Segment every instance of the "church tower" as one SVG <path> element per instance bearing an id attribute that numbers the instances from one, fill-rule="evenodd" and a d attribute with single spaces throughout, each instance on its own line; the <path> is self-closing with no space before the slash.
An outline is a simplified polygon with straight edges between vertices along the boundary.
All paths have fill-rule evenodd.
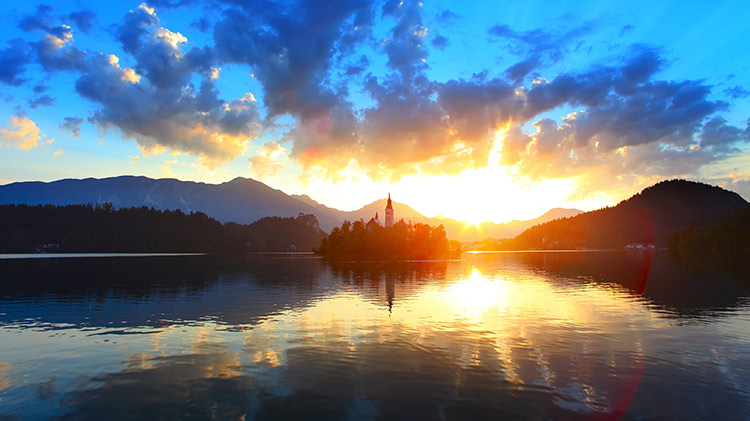
<path id="1" fill-rule="evenodd" d="M 394 224 L 394 212 L 391 199 L 390 196 L 390 192 L 388 196 L 387 205 L 385 211 L 385 227 L 388 228 L 392 227 Z"/>

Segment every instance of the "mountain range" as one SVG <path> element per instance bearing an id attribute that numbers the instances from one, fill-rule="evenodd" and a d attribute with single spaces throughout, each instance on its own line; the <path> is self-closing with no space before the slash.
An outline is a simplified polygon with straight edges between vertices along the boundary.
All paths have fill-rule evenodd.
<path id="1" fill-rule="evenodd" d="M 187 213 L 199 211 L 222 222 L 233 222 L 248 224 L 267 216 L 291 217 L 303 213 L 316 215 L 322 230 L 328 231 L 347 220 L 352 221 L 362 219 L 366 222 L 378 212 L 383 215 L 386 199 L 377 200 L 355 211 L 344 211 L 328 207 L 315 201 L 306 195 L 290 195 L 252 179 L 239 177 L 221 184 L 211 184 L 170 179 L 156 179 L 140 176 L 119 176 L 107 178 L 67 179 L 50 182 L 18 182 L 0 186 L 0 204 L 47 204 L 58 205 L 112 203 L 115 208 L 146 207 L 162 210 L 180 210 Z M 477 241 L 487 237 L 496 238 L 507 238 L 515 236 L 532 226 L 560 218 L 570 217 L 579 214 L 580 210 L 555 208 L 535 219 L 497 224 L 483 221 L 479 226 L 468 226 L 463 222 L 450 219 L 426 217 L 407 205 L 393 201 L 394 213 L 397 219 L 434 225 L 444 225 L 448 238 L 461 241 Z"/>

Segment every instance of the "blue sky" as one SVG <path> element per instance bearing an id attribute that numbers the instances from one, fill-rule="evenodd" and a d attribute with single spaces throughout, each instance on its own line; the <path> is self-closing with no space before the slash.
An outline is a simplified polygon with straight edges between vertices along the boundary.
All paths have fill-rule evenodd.
<path id="1" fill-rule="evenodd" d="M 0 27 L 0 183 L 134 174 L 218 183 L 240 176 L 254 178 L 290 193 L 304 193 L 331 206 L 351 210 L 393 191 L 396 198 L 431 216 L 441 214 L 467 220 L 504 220 L 536 216 L 554 206 L 574 206 L 585 210 L 612 204 L 661 179 L 681 177 L 719 184 L 750 198 L 750 101 L 749 4 L 745 2 L 554 2 L 344 1 L 314 2 L 156 0 L 149 2 L 6 2 L 0 10 L 7 25 Z"/>

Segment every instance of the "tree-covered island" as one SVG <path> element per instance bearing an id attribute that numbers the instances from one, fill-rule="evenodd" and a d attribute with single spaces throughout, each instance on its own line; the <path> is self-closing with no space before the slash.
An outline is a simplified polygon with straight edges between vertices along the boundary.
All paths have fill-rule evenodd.
<path id="1" fill-rule="evenodd" d="M 320 245 L 314 250 L 316 254 L 320 255 L 329 260 L 355 260 L 359 261 L 370 260 L 413 260 L 444 259 L 461 250 L 457 242 L 450 242 L 447 238 L 443 225 L 435 227 L 425 224 L 409 224 L 401 220 L 395 223 L 390 227 L 384 227 L 377 223 L 366 223 L 360 220 L 352 223 L 348 221 L 344 222 L 340 227 L 335 227 L 329 235 L 321 241 Z"/>

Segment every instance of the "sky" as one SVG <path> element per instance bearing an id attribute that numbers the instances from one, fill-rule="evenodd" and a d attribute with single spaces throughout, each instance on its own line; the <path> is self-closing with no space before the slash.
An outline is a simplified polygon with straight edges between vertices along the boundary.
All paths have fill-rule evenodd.
<path id="1" fill-rule="evenodd" d="M 102 2 L 60 0 L 53 2 L 4 2 L 0 9 L 5 24 L 0 29 L 0 182 L 134 175 L 218 183 L 241 177 L 251 177 L 290 194 L 305 194 L 328 206 L 350 211 L 390 194 L 428 216 L 444 216 L 472 222 L 535 218 L 555 206 L 590 210 L 614 204 L 663 179 L 684 178 L 718 185 L 750 197 L 750 1 L 676 1 L 519 1 L 425 2 L 344 0 L 316 1 L 168 0 Z"/>

